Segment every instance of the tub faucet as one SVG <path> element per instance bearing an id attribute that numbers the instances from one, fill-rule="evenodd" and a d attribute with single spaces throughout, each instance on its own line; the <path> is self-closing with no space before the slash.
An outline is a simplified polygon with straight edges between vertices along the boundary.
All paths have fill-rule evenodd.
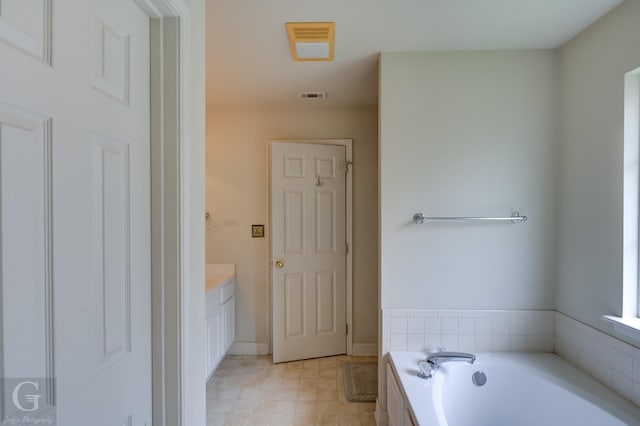
<path id="1" fill-rule="evenodd" d="M 474 363 L 476 358 L 473 354 L 461 352 L 435 352 L 427 355 L 427 357 L 418 364 L 419 368 L 418 376 L 422 378 L 431 378 L 433 371 L 437 370 L 441 363 L 455 361 L 467 361 L 470 365 Z"/>

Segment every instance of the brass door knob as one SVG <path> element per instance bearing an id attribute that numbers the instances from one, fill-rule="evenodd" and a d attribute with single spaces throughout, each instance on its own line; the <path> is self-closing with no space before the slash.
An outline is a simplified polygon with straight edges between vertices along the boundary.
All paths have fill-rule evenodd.
<path id="1" fill-rule="evenodd" d="M 278 268 L 283 268 L 284 264 L 284 262 L 280 260 L 279 260 L 275 262 L 275 266 Z"/>

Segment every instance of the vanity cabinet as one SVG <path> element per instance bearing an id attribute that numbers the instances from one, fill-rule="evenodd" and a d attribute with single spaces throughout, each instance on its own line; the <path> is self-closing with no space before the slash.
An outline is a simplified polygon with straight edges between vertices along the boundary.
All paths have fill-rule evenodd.
<path id="1" fill-rule="evenodd" d="M 219 337 L 222 333 L 221 322 L 221 315 L 214 313 L 207 318 L 206 329 L 206 346 L 207 350 L 206 355 L 206 366 L 207 378 L 211 375 L 223 357 Z"/>
<path id="2" fill-rule="evenodd" d="M 235 341 L 235 281 L 233 273 L 215 273 L 211 272 L 208 264 L 207 273 L 206 314 L 206 376 L 207 380 L 211 376 Z"/>
<path id="3" fill-rule="evenodd" d="M 222 320 L 224 335 L 224 352 L 226 353 L 231 347 L 235 340 L 235 297 L 232 297 L 222 304 Z"/>
<path id="4" fill-rule="evenodd" d="M 391 426 L 413 426 L 417 424 L 413 419 L 410 411 L 408 402 L 404 396 L 399 385 L 399 382 L 390 364 L 387 364 L 387 396 L 388 424 Z"/>

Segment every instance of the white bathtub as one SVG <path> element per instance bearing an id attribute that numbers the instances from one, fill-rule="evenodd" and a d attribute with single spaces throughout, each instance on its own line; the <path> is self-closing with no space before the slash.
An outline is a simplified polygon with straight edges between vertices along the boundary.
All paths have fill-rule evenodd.
<path id="1" fill-rule="evenodd" d="M 391 352 L 390 361 L 415 420 L 422 426 L 532 426 L 573 425 L 588 426 L 640 425 L 640 409 L 589 377 L 557 356 L 548 354 L 480 353 L 473 365 L 460 362 L 443 363 L 430 380 L 417 377 L 417 364 L 425 355 L 418 352 Z M 485 385 L 477 386 L 472 383 L 472 375 L 478 371 L 484 372 L 487 380 Z"/>

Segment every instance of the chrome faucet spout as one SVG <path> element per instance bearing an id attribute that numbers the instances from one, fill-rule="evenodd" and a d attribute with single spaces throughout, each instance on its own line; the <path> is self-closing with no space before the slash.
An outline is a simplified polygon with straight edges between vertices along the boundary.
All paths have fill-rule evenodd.
<path id="1" fill-rule="evenodd" d="M 474 363 L 476 358 L 473 354 L 462 352 L 434 352 L 427 355 L 425 361 L 431 365 L 434 371 L 441 363 L 455 361 L 467 361 L 470 365 Z"/>
<path id="2" fill-rule="evenodd" d="M 477 358 L 474 354 L 462 352 L 451 352 L 441 351 L 439 352 L 435 352 L 428 354 L 426 358 L 418 363 L 418 377 L 425 379 L 431 378 L 434 371 L 436 371 L 442 363 L 456 361 L 464 361 L 473 364 Z"/>

